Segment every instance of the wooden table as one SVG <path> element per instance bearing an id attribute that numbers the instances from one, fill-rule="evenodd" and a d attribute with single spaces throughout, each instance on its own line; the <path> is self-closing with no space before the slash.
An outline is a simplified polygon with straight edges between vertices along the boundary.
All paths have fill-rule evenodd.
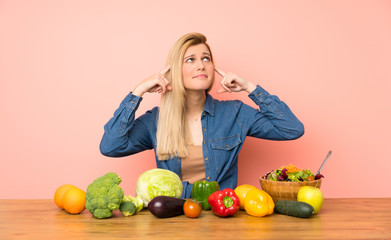
<path id="1" fill-rule="evenodd" d="M 53 200 L 0 200 L 0 240 L 17 239 L 116 239 L 122 238 L 130 239 L 262 239 L 391 239 L 391 198 L 380 198 L 378 199 L 326 199 L 323 208 L 319 214 L 307 219 L 297 218 L 276 214 L 260 218 L 249 216 L 243 210 L 231 218 L 221 218 L 216 216 L 210 211 L 203 211 L 199 218 L 191 219 L 183 215 L 177 217 L 162 219 L 154 217 L 148 210 L 144 210 L 136 215 L 129 217 L 124 217 L 117 211 L 111 219 L 96 219 L 86 210 L 78 215 L 71 215 L 56 207 Z"/>

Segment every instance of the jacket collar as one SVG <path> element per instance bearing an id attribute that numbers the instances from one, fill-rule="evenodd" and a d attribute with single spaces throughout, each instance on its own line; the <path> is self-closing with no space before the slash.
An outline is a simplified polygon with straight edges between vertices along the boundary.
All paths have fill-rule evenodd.
<path id="1" fill-rule="evenodd" d="M 214 116 L 215 110 L 215 106 L 214 101 L 215 101 L 213 97 L 211 95 L 207 94 L 206 99 L 205 108 L 204 106 L 204 111 L 209 113 L 212 116 Z"/>

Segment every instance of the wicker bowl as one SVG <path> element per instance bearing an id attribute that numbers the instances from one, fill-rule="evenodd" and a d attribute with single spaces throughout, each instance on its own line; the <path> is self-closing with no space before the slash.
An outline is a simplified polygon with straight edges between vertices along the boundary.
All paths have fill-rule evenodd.
<path id="1" fill-rule="evenodd" d="M 267 180 L 263 177 L 260 178 L 260 183 L 263 190 L 268 193 L 272 197 L 274 202 L 281 200 L 297 200 L 297 194 L 301 187 L 306 186 L 311 186 L 315 187 L 320 188 L 322 182 L 321 178 L 317 180 L 311 181 L 290 182 L 282 181 L 277 181 Z"/>

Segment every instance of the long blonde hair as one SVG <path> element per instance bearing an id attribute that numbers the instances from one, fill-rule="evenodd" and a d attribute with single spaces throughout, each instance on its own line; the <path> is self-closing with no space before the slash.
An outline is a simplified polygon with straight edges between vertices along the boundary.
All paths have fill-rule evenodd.
<path id="1" fill-rule="evenodd" d="M 159 113 L 156 137 L 157 139 L 157 147 L 156 151 L 159 160 L 166 160 L 172 157 L 177 156 L 182 158 L 188 156 L 188 150 L 186 145 L 186 141 L 188 138 L 188 132 L 185 120 L 185 106 L 186 102 L 185 93 L 182 76 L 182 68 L 185 51 L 191 46 L 202 44 L 206 45 L 210 53 L 212 63 L 213 61 L 212 54 L 209 46 L 206 42 L 206 37 L 200 33 L 189 33 L 178 39 L 169 52 L 166 64 L 171 66 L 169 71 L 165 75 L 173 89 L 165 93 L 162 98 Z M 213 84 L 212 83 L 207 91 L 209 91 Z"/>

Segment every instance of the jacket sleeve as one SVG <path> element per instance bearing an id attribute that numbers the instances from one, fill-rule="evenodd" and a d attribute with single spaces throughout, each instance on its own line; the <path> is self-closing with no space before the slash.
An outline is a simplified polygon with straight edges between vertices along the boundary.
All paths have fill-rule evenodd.
<path id="1" fill-rule="evenodd" d="M 253 100 L 259 107 L 259 110 L 253 108 L 243 103 L 241 111 L 245 111 L 247 116 L 248 126 L 248 130 L 247 135 L 259 138 L 274 140 L 292 140 L 301 137 L 304 133 L 304 127 L 303 125 L 292 112 L 288 106 L 275 95 L 271 95 L 261 87 L 258 84 L 256 88 L 252 93 L 249 94 L 249 98 Z"/>
<path id="2" fill-rule="evenodd" d="M 104 127 L 104 133 L 100 145 L 100 150 L 103 155 L 111 157 L 120 157 L 129 155 L 153 148 L 153 142 L 149 131 L 145 124 L 152 122 L 152 113 L 149 111 L 135 120 L 135 113 L 142 99 L 139 97 L 129 93 L 121 103 L 119 107 L 115 112 L 113 116 Z"/>

